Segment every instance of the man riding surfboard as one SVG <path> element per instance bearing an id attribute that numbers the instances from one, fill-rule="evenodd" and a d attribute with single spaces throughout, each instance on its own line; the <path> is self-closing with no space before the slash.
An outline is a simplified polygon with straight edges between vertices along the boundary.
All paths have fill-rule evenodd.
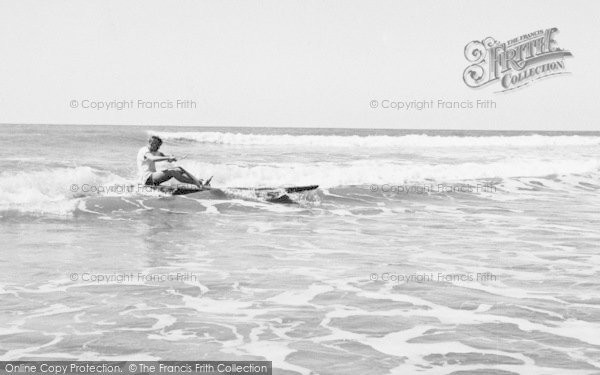
<path id="1" fill-rule="evenodd" d="M 202 190 L 207 184 L 203 184 L 202 180 L 197 179 L 187 171 L 181 167 L 174 167 L 156 171 L 156 162 L 166 161 L 173 162 L 178 159 L 171 155 L 167 156 L 158 150 L 162 144 L 162 140 L 157 136 L 151 136 L 149 139 L 149 145 L 143 147 L 138 151 L 137 160 L 138 174 L 142 185 L 158 186 L 174 177 L 179 182 L 196 185 Z"/>

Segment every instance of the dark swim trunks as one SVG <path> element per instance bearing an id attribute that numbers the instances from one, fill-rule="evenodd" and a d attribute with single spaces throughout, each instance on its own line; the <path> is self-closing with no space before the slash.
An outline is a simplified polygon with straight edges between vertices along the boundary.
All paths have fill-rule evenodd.
<path id="1" fill-rule="evenodd" d="M 161 184 L 154 182 L 154 181 L 152 177 L 152 175 L 150 175 L 147 180 L 146 179 L 145 185 L 152 186 L 158 186 Z"/>

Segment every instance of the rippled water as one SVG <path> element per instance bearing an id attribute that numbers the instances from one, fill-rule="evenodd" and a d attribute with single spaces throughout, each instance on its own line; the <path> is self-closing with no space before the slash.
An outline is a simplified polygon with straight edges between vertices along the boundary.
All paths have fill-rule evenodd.
<path id="1" fill-rule="evenodd" d="M 277 374 L 419 373 L 428 374 L 591 374 L 600 372 L 600 231 L 599 134 L 427 133 L 402 131 L 292 130 L 155 129 L 114 127 L 0 127 L 0 251 L 0 359 L 271 359 Z M 223 190 L 178 197 L 138 193 L 82 191 L 84 185 L 103 188 L 135 185 L 134 157 L 151 130 L 165 137 L 164 151 L 191 155 L 180 163 L 201 177 L 215 175 L 213 185 Z M 291 195 L 296 204 L 273 204 L 236 187 L 300 185 L 321 184 L 318 191 Z"/>

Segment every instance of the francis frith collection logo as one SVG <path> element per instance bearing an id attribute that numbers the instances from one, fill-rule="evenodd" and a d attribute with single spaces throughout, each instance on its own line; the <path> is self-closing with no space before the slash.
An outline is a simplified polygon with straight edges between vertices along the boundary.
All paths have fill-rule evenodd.
<path id="1" fill-rule="evenodd" d="M 558 31 L 557 27 L 543 30 L 539 30 L 511 39 L 506 42 L 500 42 L 491 37 L 486 38 L 480 41 L 473 41 L 467 44 L 464 51 L 465 58 L 471 63 L 464 71 L 463 78 L 466 85 L 472 88 L 479 88 L 497 82 L 501 87 L 500 91 L 507 91 L 522 87 L 542 78 L 568 73 L 565 64 L 565 58 L 572 56 L 570 51 L 559 48 L 555 38 Z"/>

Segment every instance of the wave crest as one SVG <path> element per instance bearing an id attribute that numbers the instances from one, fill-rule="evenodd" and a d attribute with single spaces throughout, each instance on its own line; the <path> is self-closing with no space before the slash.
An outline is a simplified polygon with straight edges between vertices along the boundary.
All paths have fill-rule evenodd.
<path id="1" fill-rule="evenodd" d="M 21 212 L 42 213 L 61 215 L 68 215 L 74 211 L 80 198 L 94 194 L 93 192 L 82 192 L 81 185 L 98 186 L 114 183 L 127 183 L 125 179 L 111 173 L 99 171 L 90 167 L 76 167 L 74 168 L 59 168 L 37 171 L 27 171 L 15 173 L 0 172 L 0 211 L 16 210 Z"/>
<path id="2" fill-rule="evenodd" d="M 501 136 L 462 137 L 456 136 L 433 136 L 422 134 L 416 134 L 397 136 L 380 135 L 364 136 L 353 135 L 349 136 L 327 135 L 278 135 L 248 134 L 224 132 L 164 132 L 148 131 L 148 134 L 158 136 L 165 140 L 230 145 L 255 145 L 323 147 L 415 147 L 419 148 L 442 147 L 527 147 L 600 145 L 600 137 L 594 136 L 566 135 L 555 136 L 541 135 Z"/>
<path id="3" fill-rule="evenodd" d="M 543 161 L 511 159 L 502 161 L 487 163 L 470 162 L 457 164 L 401 164 L 391 160 L 380 160 L 358 161 L 340 164 L 327 162 L 307 164 L 303 163 L 289 163 L 254 165 L 224 164 L 212 164 L 188 161 L 185 163 L 192 173 L 202 176 L 215 175 L 213 186 L 247 187 L 318 184 L 322 187 L 333 187 L 358 185 L 434 181 L 439 182 L 460 182 L 484 179 L 531 177 L 542 177 L 550 175 L 564 175 L 594 173 L 600 169 L 600 160 L 575 160 Z"/>

